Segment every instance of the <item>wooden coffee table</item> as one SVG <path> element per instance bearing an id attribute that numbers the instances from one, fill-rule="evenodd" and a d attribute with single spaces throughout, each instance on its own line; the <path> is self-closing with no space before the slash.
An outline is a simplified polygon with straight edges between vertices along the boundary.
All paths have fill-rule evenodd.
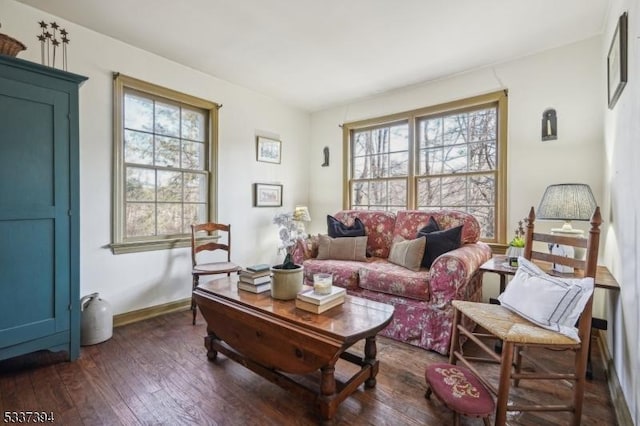
<path id="1" fill-rule="evenodd" d="M 376 357 L 376 334 L 390 323 L 394 310 L 392 306 L 347 295 L 345 303 L 320 314 L 314 314 L 295 308 L 295 301 L 283 301 L 272 299 L 269 293 L 255 294 L 237 289 L 237 277 L 232 276 L 199 284 L 194 293 L 195 301 L 207 323 L 207 335 L 204 340 L 209 360 L 215 360 L 219 352 L 275 383 L 318 406 L 322 420 L 329 424 L 336 413 L 338 405 L 363 383 L 367 389 L 375 386 L 379 363 Z M 334 378 L 335 366 L 339 358 L 362 367 L 353 376 L 343 383 Z M 290 375 L 307 375 L 320 371 L 319 389 L 298 382 Z M 361 339 L 365 339 L 364 358 L 346 350 Z"/>

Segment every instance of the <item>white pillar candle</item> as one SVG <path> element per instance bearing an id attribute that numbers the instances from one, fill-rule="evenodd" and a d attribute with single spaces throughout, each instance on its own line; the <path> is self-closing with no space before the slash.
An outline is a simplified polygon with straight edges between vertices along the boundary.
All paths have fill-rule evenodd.
<path id="1" fill-rule="evenodd" d="M 314 292 L 318 294 L 330 294 L 332 287 L 332 274 L 327 274 L 321 273 L 323 274 L 314 274 L 313 279 L 314 277 Z"/>

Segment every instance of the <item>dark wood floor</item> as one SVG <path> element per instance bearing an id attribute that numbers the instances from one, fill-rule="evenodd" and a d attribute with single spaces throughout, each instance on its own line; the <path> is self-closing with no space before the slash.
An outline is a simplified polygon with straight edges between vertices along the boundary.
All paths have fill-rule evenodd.
<path id="1" fill-rule="evenodd" d="M 53 412 L 56 425 L 135 425 L 139 424 L 248 425 L 317 425 L 318 418 L 312 406 L 294 398 L 291 394 L 221 355 L 215 363 L 207 361 L 203 341 L 205 327 L 200 316 L 197 326 L 192 326 L 189 311 L 155 318 L 115 329 L 113 338 L 101 344 L 82 348 L 80 359 L 74 363 L 60 362 L 61 354 L 38 353 L 0 362 L 0 412 L 28 410 Z M 428 363 L 445 361 L 443 356 L 384 338 L 378 338 L 378 353 L 381 364 L 375 389 L 364 390 L 362 386 L 339 407 L 336 423 L 348 425 L 451 425 L 451 413 L 435 399 L 425 400 L 424 368 Z M 594 343 L 595 379 L 587 383 L 582 425 L 614 425 L 616 421 L 609 395 L 598 349 Z M 569 424 L 567 413 L 511 413 L 508 424 L 527 425 Z M 547 383 L 544 387 L 533 389 L 524 381 L 514 398 L 534 392 L 538 397 L 552 399 L 568 393 Z M 562 352 L 542 350 L 538 358 L 550 365 L 564 365 Z M 337 374 L 352 372 L 353 367 L 339 361 Z M 463 418 L 462 425 L 482 424 L 481 420 Z M 482 369 L 494 375 L 497 371 L 495 366 L 485 365 Z"/>

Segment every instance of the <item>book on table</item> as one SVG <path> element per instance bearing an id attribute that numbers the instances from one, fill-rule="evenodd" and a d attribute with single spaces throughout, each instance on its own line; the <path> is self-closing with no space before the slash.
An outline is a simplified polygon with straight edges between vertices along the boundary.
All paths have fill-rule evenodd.
<path id="1" fill-rule="evenodd" d="M 346 290 L 347 289 L 333 285 L 331 289 L 331 293 L 322 295 L 315 293 L 313 287 L 305 286 L 303 290 L 297 295 L 297 299 L 301 300 L 305 302 L 310 303 L 317 305 L 322 305 L 330 302 L 336 299 L 344 298 L 346 294 Z"/>
<path id="2" fill-rule="evenodd" d="M 255 264 L 257 265 L 252 265 L 245 268 L 248 271 L 253 273 L 258 272 L 262 272 L 271 270 L 270 269 L 270 265 L 266 264 Z"/>
<path id="3" fill-rule="evenodd" d="M 271 285 L 270 281 L 266 283 L 255 285 L 239 281 L 238 284 L 238 289 L 254 293 L 262 293 L 270 290 L 271 286 Z"/>
<path id="4" fill-rule="evenodd" d="M 296 308 L 297 308 L 310 312 L 318 314 L 322 313 L 330 309 L 340 305 L 344 303 L 345 299 L 344 295 L 341 296 L 343 297 L 339 297 L 327 302 L 320 305 L 318 304 L 310 303 L 300 299 L 301 298 L 296 298 L 295 303 Z"/>
<path id="5" fill-rule="evenodd" d="M 239 281 L 254 285 L 257 285 L 271 282 L 271 274 L 255 277 L 240 275 L 239 277 Z"/>
<path id="6" fill-rule="evenodd" d="M 245 269 L 242 269 L 239 274 L 241 277 L 256 278 L 260 277 L 269 276 L 271 275 L 271 271 L 267 269 L 267 270 L 255 272 L 249 271 Z"/>

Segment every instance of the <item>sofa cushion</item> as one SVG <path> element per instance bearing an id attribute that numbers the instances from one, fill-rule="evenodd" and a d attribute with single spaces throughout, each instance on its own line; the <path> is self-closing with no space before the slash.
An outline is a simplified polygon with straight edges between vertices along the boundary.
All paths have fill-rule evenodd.
<path id="1" fill-rule="evenodd" d="M 414 238 L 417 232 L 428 224 L 430 217 L 433 217 L 439 226 L 440 230 L 445 230 L 454 227 L 462 225 L 461 244 L 472 243 L 479 241 L 481 233 L 481 229 L 477 219 L 470 214 L 461 211 L 451 210 L 438 210 L 430 211 L 408 210 L 401 210 L 397 212 L 397 216 L 392 238 L 399 235 L 406 239 L 410 239 Z"/>
<path id="2" fill-rule="evenodd" d="M 319 236 L 318 254 L 317 259 L 320 260 L 325 260 L 329 259 L 338 260 L 366 261 L 366 249 L 367 237 L 365 236 L 345 238 L 334 238 L 324 235 Z"/>
<path id="3" fill-rule="evenodd" d="M 359 281 L 359 270 L 364 266 L 362 262 L 339 260 L 326 260 L 308 259 L 303 262 L 304 270 L 304 279 L 306 284 L 313 285 L 313 275 L 317 273 L 329 273 L 333 275 L 333 284 L 342 287 L 352 290 L 358 289 Z M 386 260 L 378 258 L 367 258 L 367 264 L 383 261 L 386 262 Z"/>
<path id="4" fill-rule="evenodd" d="M 359 269 L 359 284 L 360 288 L 402 297 L 426 301 L 429 301 L 429 272 L 423 269 L 419 271 L 412 271 L 400 266 L 391 263 L 387 261 L 380 261 L 373 263 L 368 263 Z"/>
<path id="5" fill-rule="evenodd" d="M 327 221 L 328 235 L 333 238 L 365 236 L 366 235 L 365 228 L 363 223 L 360 219 L 356 217 L 353 224 L 349 226 L 341 222 L 337 219 L 330 215 L 327 215 Z"/>
<path id="6" fill-rule="evenodd" d="M 391 246 L 396 219 L 395 213 L 384 211 L 354 210 L 343 210 L 334 215 L 335 218 L 349 226 L 354 223 L 356 217 L 364 223 L 365 227 L 365 231 L 368 238 L 367 243 L 367 253 L 374 257 L 388 258 Z M 405 239 L 411 239 L 415 237 L 415 233 L 410 236 L 404 236 Z"/>
<path id="7" fill-rule="evenodd" d="M 426 268 L 431 268 L 431 266 L 437 257 L 452 250 L 459 248 L 461 245 L 460 241 L 462 229 L 462 226 L 459 226 L 445 230 L 436 231 L 426 234 L 419 232 L 418 235 L 426 237 L 426 245 L 421 265 Z"/>
<path id="8" fill-rule="evenodd" d="M 397 239 L 393 242 L 388 260 L 390 262 L 416 272 L 420 269 L 425 250 L 426 238 L 420 237 L 413 240 L 405 240 L 398 236 Z"/>

